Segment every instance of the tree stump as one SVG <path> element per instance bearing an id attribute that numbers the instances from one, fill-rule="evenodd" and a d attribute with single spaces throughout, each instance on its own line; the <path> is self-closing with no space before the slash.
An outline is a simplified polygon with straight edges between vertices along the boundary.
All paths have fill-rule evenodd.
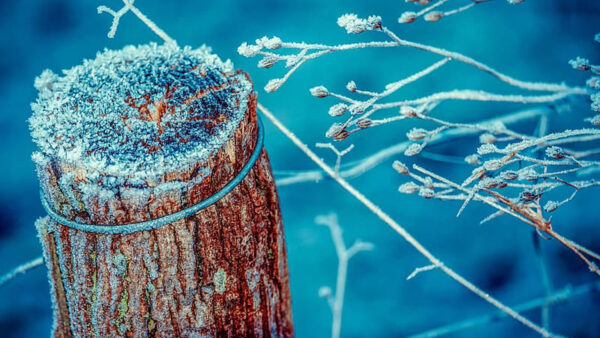
<path id="1" fill-rule="evenodd" d="M 169 45 L 150 44 L 113 51 L 107 50 L 58 76 L 47 70 L 34 81 L 39 93 L 30 122 L 33 138 L 40 150 L 33 155 L 47 206 L 59 215 L 79 223 L 118 226 L 160 218 L 192 206 L 210 197 L 236 177 L 255 149 L 257 137 L 256 97 L 249 77 L 221 60 L 204 47 L 195 50 Z M 78 230 L 47 217 L 40 219 L 36 224 L 47 264 L 54 310 L 53 335 L 58 337 L 85 336 L 262 336 L 284 337 L 293 336 L 287 265 L 280 208 L 267 154 L 264 150 L 245 178 L 223 198 L 194 214 L 155 229 L 125 234 L 100 233 Z"/>

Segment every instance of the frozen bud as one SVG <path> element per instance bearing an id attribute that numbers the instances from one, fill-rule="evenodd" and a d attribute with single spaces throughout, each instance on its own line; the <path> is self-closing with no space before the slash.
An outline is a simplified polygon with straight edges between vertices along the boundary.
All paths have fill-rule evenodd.
<path id="1" fill-rule="evenodd" d="M 358 127 L 362 129 L 369 128 L 372 124 L 372 120 L 367 118 L 362 118 L 358 120 L 357 121 L 356 123 Z"/>
<path id="2" fill-rule="evenodd" d="M 519 174 L 519 179 L 524 180 L 532 181 L 538 179 L 539 175 L 538 174 L 534 169 L 528 168 L 526 169 L 521 169 L 518 174 Z"/>
<path id="3" fill-rule="evenodd" d="M 409 171 L 405 164 L 400 161 L 396 161 L 398 160 L 394 161 L 392 166 L 398 173 L 403 174 L 408 174 L 409 172 Z"/>
<path id="4" fill-rule="evenodd" d="M 257 45 L 258 44 L 268 49 L 277 49 L 281 48 L 282 44 L 282 41 L 279 37 L 275 36 L 271 37 L 273 38 L 267 38 L 266 36 L 257 41 Z"/>
<path id="5" fill-rule="evenodd" d="M 380 16 L 372 15 L 367 18 L 367 22 L 371 28 L 372 29 L 381 29 L 382 27 L 382 19 Z"/>
<path id="6" fill-rule="evenodd" d="M 543 208 L 547 212 L 551 212 L 556 210 L 560 205 L 558 202 L 554 201 L 547 201 Z"/>
<path id="7" fill-rule="evenodd" d="M 511 181 L 517 179 L 519 175 L 518 176 L 517 172 L 510 170 L 508 170 L 501 173 L 500 172 L 500 177 L 501 177 L 505 180 L 509 180 Z"/>
<path id="8" fill-rule="evenodd" d="M 576 59 L 572 60 L 569 61 L 569 64 L 575 69 L 579 70 L 586 71 L 591 69 L 591 66 L 589 60 L 581 57 L 577 57 Z"/>
<path id="9" fill-rule="evenodd" d="M 528 202 L 534 200 L 537 196 L 534 192 L 528 191 L 524 191 L 519 195 L 519 199 L 522 201 Z"/>
<path id="10" fill-rule="evenodd" d="M 481 144 L 492 144 L 496 142 L 497 140 L 497 139 L 493 134 L 487 133 L 483 133 L 485 134 L 481 134 L 479 138 Z"/>
<path id="11" fill-rule="evenodd" d="M 481 162 L 481 160 L 479 156 L 475 154 L 473 154 L 465 157 L 465 162 L 471 165 L 479 165 Z"/>
<path id="12" fill-rule="evenodd" d="M 334 140 L 339 141 L 341 141 L 345 139 L 349 136 L 349 132 L 345 130 L 343 130 L 334 136 Z"/>
<path id="13" fill-rule="evenodd" d="M 319 297 L 324 298 L 328 298 L 331 296 L 332 292 L 331 288 L 326 286 L 323 286 L 319 288 L 318 293 Z"/>
<path id="14" fill-rule="evenodd" d="M 345 28 L 347 33 L 351 33 L 356 34 L 361 33 L 367 30 L 371 29 L 371 28 L 366 20 L 358 18 L 356 14 L 344 14 L 338 18 L 337 23 L 340 27 Z"/>
<path id="15" fill-rule="evenodd" d="M 485 170 L 491 171 L 498 170 L 502 168 L 504 164 L 503 161 L 502 161 L 498 159 L 492 159 L 485 162 L 484 162 L 483 166 Z"/>
<path id="16" fill-rule="evenodd" d="M 348 108 L 349 112 L 353 115 L 355 115 L 363 113 L 365 109 L 365 104 L 361 102 L 357 103 L 355 103 L 351 104 Z"/>
<path id="17" fill-rule="evenodd" d="M 592 124 L 596 126 L 600 126 L 600 115 L 597 115 L 591 118 L 585 120 L 589 121 Z"/>
<path id="18" fill-rule="evenodd" d="M 494 153 L 496 153 L 498 149 L 497 148 L 495 145 L 491 144 L 482 144 L 482 145 L 478 147 L 477 152 L 480 155 L 484 155 Z"/>
<path id="19" fill-rule="evenodd" d="M 560 159 L 564 157 L 566 155 L 565 154 L 562 148 L 556 146 L 552 146 L 548 148 L 547 148 L 545 152 L 548 157 L 556 159 Z"/>
<path id="20" fill-rule="evenodd" d="M 429 188 L 423 187 L 420 189 L 419 190 L 419 196 L 429 199 L 433 197 L 434 195 L 434 190 Z"/>
<path id="21" fill-rule="evenodd" d="M 407 148 L 404 153 L 405 156 L 413 156 L 418 154 L 422 151 L 423 147 L 421 144 L 417 143 L 411 143 Z"/>
<path id="22" fill-rule="evenodd" d="M 433 11 L 428 13 L 427 13 L 424 18 L 427 21 L 434 22 L 439 20 L 443 17 L 443 13 L 439 11 Z"/>
<path id="23" fill-rule="evenodd" d="M 434 189 L 433 181 L 431 177 L 425 177 L 424 182 L 425 183 L 423 183 L 425 187 L 430 189 Z"/>
<path id="24" fill-rule="evenodd" d="M 598 92 L 596 93 L 591 95 L 590 97 L 592 101 L 591 106 L 591 108 L 593 111 L 600 112 L 600 92 Z"/>
<path id="25" fill-rule="evenodd" d="M 507 3 L 514 4 L 519 4 L 525 1 L 526 0 L 506 0 L 509 2 Z"/>
<path id="26" fill-rule="evenodd" d="M 349 81 L 346 86 L 347 90 L 352 91 L 350 92 L 355 92 L 357 88 L 356 83 L 353 81 Z"/>
<path id="27" fill-rule="evenodd" d="M 416 117 L 417 115 L 417 111 L 414 107 L 408 106 L 401 106 L 399 112 L 402 116 L 411 117 Z"/>
<path id="28" fill-rule="evenodd" d="M 339 103 L 332 106 L 331 106 L 328 112 L 329 115 L 334 117 L 343 115 L 346 111 L 347 111 L 348 107 L 346 104 L 342 103 Z"/>
<path id="29" fill-rule="evenodd" d="M 586 82 L 586 84 L 589 88 L 594 89 L 600 89 L 600 77 L 596 76 L 592 76 L 594 77 L 590 77 Z"/>
<path id="30" fill-rule="evenodd" d="M 267 92 L 273 92 L 277 90 L 282 84 L 283 83 L 282 79 L 272 79 L 265 85 L 264 90 Z"/>
<path id="31" fill-rule="evenodd" d="M 410 23 L 414 22 L 417 17 L 417 13 L 411 11 L 407 11 L 407 12 L 402 13 L 398 20 L 399 23 Z"/>
<path id="32" fill-rule="evenodd" d="M 419 190 L 419 186 L 416 184 L 412 182 L 408 182 L 401 185 L 400 186 L 398 190 L 399 192 L 407 194 L 411 194 L 414 193 Z"/>
<path id="33" fill-rule="evenodd" d="M 240 55 L 247 57 L 252 57 L 256 55 L 260 52 L 261 48 L 260 46 L 254 45 L 249 45 L 245 42 L 239 46 L 237 50 Z"/>
<path id="34" fill-rule="evenodd" d="M 420 128 L 412 128 L 406 135 L 409 140 L 416 141 L 424 139 L 428 134 L 428 131 L 424 129 Z"/>
<path id="35" fill-rule="evenodd" d="M 317 97 L 321 98 L 325 97 L 329 95 L 329 93 L 326 87 L 322 86 L 317 86 L 310 89 L 310 91 L 311 95 Z"/>
<path id="36" fill-rule="evenodd" d="M 260 68 L 269 68 L 271 67 L 280 60 L 280 58 L 275 56 L 268 55 L 259 61 L 257 66 Z"/>
<path id="37" fill-rule="evenodd" d="M 499 187 L 501 188 L 506 186 L 506 185 L 502 179 L 497 177 L 493 178 L 487 177 L 482 179 L 479 183 L 480 187 L 489 189 Z"/>
<path id="38" fill-rule="evenodd" d="M 325 136 L 329 138 L 333 138 L 338 134 L 345 130 L 344 124 L 340 123 L 336 123 L 332 124 L 326 133 Z"/>

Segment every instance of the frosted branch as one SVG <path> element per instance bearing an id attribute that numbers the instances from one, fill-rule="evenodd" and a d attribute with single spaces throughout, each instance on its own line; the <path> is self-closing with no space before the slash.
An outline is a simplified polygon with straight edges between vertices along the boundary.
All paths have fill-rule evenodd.
<path id="1" fill-rule="evenodd" d="M 482 130 L 488 130 L 499 124 L 508 125 L 526 121 L 541 116 L 551 113 L 551 109 L 544 107 L 539 107 L 535 108 L 523 110 L 486 120 L 480 121 L 469 126 L 460 127 L 456 129 L 447 130 L 436 135 L 429 141 L 430 145 L 449 142 L 456 139 L 476 134 Z M 369 171 L 389 159 L 405 151 L 412 141 L 404 141 L 381 150 L 365 158 L 341 166 L 340 175 L 344 178 L 352 178 L 357 177 Z M 276 182 L 278 186 L 281 186 L 306 182 L 317 182 L 325 178 L 323 170 L 306 170 L 302 171 L 287 172 L 285 178 L 278 178 Z"/>
<path id="2" fill-rule="evenodd" d="M 363 251 L 368 251 L 373 249 L 373 244 L 357 240 L 349 249 L 345 245 L 342 234 L 342 230 L 339 225 L 337 215 L 334 213 L 325 215 L 316 217 L 315 222 L 318 224 L 323 225 L 329 228 L 332 240 L 333 241 L 338 259 L 338 263 L 336 287 L 333 297 L 331 295 L 330 288 L 326 287 L 322 287 L 319 292 L 321 297 L 327 298 L 333 315 L 331 338 L 338 338 L 340 335 L 344 297 L 347 275 L 348 261 L 357 253 Z"/>
<path id="3" fill-rule="evenodd" d="M 522 313 L 534 310 L 546 306 L 553 305 L 565 302 L 575 297 L 593 293 L 600 291 L 600 283 L 596 282 L 573 287 L 568 286 L 555 292 L 548 296 L 537 298 L 527 302 L 512 307 L 517 311 Z M 409 338 L 441 337 L 453 333 L 462 331 L 471 328 L 485 325 L 507 317 L 506 313 L 499 311 L 498 312 L 468 319 L 436 328 L 417 334 L 409 336 Z"/>
<path id="4" fill-rule="evenodd" d="M 415 277 L 419 274 L 423 272 L 429 271 L 433 270 L 437 268 L 437 266 L 433 264 L 425 266 L 416 268 L 411 274 L 407 276 L 406 280 L 409 280 Z"/>
<path id="5" fill-rule="evenodd" d="M 548 331 L 524 317 L 514 310 L 500 302 L 474 285 L 463 277 L 447 266 L 440 260 L 426 249 L 424 246 L 380 208 L 350 184 L 350 183 L 340 176 L 336 176 L 335 171 L 324 162 L 284 125 L 268 110 L 258 102 L 257 108 L 297 147 L 303 152 L 328 175 L 379 218 L 402 237 L 420 253 L 441 270 L 453 279 L 483 299 L 531 329 L 546 337 L 553 335 Z"/>
<path id="6" fill-rule="evenodd" d="M 20 274 L 24 274 L 30 270 L 37 267 L 41 266 L 43 263 L 43 257 L 37 257 L 37 258 L 18 266 L 14 268 L 9 272 L 1 276 L 0 277 L 0 287 L 4 286 L 8 282 L 13 279 Z"/>
<path id="7" fill-rule="evenodd" d="M 107 35 L 109 39 L 110 38 L 114 38 L 121 18 L 123 15 L 130 11 L 134 14 L 148 27 L 156 34 L 168 44 L 175 44 L 176 46 L 176 41 L 171 38 L 151 20 L 141 12 L 138 8 L 133 5 L 134 0 L 123 0 L 124 5 L 119 11 L 115 11 L 108 7 L 102 5 L 97 7 L 98 14 L 107 13 L 113 16 L 113 20 L 109 31 Z"/>

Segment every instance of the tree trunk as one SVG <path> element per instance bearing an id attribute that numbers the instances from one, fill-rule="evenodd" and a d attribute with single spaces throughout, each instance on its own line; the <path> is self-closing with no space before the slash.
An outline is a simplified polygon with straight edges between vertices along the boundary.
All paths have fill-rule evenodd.
<path id="1" fill-rule="evenodd" d="M 216 203 L 188 217 L 156 229 L 128 234 L 104 234 L 80 231 L 60 224 L 47 216 L 36 223 L 48 268 L 55 315 L 53 333 L 56 337 L 118 336 L 142 337 L 195 336 L 233 336 L 286 337 L 293 336 L 288 275 L 283 230 L 277 194 L 267 154 L 263 148 L 258 160 L 243 181 Z M 186 169 L 164 174 L 164 185 L 146 181 L 143 186 L 117 185 L 117 191 L 96 185 L 91 193 L 85 189 L 86 170 L 51 156 L 40 155 L 36 161 L 42 188 L 50 207 L 65 217 L 92 224 L 123 224 L 155 219 L 193 205 L 211 196 L 235 177 L 254 151 L 257 137 L 256 94 L 251 93 L 243 117 L 236 130 L 221 148 L 204 162 Z"/>

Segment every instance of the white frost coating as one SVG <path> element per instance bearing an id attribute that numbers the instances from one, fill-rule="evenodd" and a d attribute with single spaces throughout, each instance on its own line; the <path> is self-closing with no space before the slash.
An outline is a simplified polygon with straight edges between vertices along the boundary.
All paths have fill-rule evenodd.
<path id="1" fill-rule="evenodd" d="M 237 128 L 246 109 L 253 84 L 242 74 L 235 74 L 231 62 L 223 62 L 206 47 L 196 48 L 150 44 L 138 46 L 128 46 L 119 51 L 105 50 L 91 60 L 84 60 L 83 64 L 63 71 L 63 77 L 46 70 L 35 81 L 35 86 L 39 91 L 38 99 L 32 105 L 33 114 L 29 121 L 32 136 L 42 154 L 34 156 L 39 162 L 43 155 L 86 169 L 88 179 L 93 173 L 140 181 L 153 180 L 168 172 L 176 171 L 198 162 L 203 162 L 219 149 Z M 113 185 L 119 182 L 101 182 Z"/>

